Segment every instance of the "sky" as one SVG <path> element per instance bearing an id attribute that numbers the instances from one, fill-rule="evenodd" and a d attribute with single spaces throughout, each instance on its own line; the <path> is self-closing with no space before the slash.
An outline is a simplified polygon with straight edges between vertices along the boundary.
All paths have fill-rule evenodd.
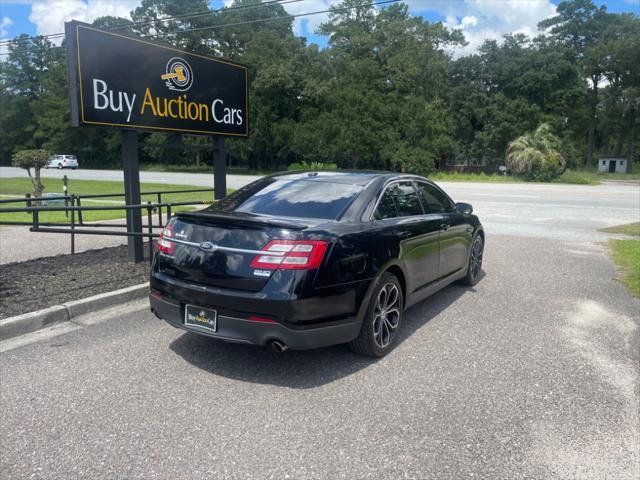
<path id="1" fill-rule="evenodd" d="M 448 26 L 462 29 L 469 44 L 453 53 L 458 56 L 475 52 L 485 39 L 500 39 L 504 33 L 524 33 L 530 36 L 537 34 L 537 22 L 554 15 L 559 0 L 406 0 L 411 15 L 420 16 L 431 22 L 441 21 Z M 32 0 L 14 1 L 0 0 L 0 41 L 24 33 L 31 35 L 64 32 L 63 22 L 73 19 L 89 22 L 100 16 L 110 15 L 128 18 L 131 10 L 140 4 L 142 0 Z M 296 34 L 306 37 L 310 43 L 317 43 L 322 47 L 326 46 L 327 38 L 315 34 L 316 27 L 328 18 L 326 13 L 295 19 L 294 30 Z M 291 15 L 326 10 L 329 5 L 339 3 L 339 0 L 305 0 L 283 6 Z M 640 15 L 640 0 L 595 0 L 596 5 L 605 5 L 609 12 L 633 12 Z M 230 4 L 233 0 L 211 0 L 211 8 L 218 8 L 225 4 Z"/>

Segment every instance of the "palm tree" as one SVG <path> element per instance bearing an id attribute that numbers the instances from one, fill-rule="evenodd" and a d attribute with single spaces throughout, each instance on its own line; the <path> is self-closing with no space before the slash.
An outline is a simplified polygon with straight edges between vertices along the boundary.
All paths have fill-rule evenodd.
<path id="1" fill-rule="evenodd" d="M 506 159 L 507 166 L 512 172 L 536 179 L 547 180 L 561 174 L 565 167 L 565 160 L 561 153 L 561 141 L 553 134 L 552 127 L 547 123 L 541 123 L 533 133 L 528 133 L 521 136 L 509 143 Z"/>

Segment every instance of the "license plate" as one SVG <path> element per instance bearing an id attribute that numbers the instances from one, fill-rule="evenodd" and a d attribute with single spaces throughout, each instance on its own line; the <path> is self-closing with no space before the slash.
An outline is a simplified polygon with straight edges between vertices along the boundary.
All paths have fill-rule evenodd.
<path id="1" fill-rule="evenodd" d="M 217 311 L 192 305 L 185 305 L 185 319 L 184 324 L 190 326 L 197 326 L 208 330 L 212 332 L 217 332 Z"/>

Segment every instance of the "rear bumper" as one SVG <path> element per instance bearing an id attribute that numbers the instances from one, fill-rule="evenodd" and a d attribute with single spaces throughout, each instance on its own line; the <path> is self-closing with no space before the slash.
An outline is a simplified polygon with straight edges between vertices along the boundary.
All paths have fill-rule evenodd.
<path id="1" fill-rule="evenodd" d="M 150 298 L 150 308 L 160 318 L 175 327 L 214 338 L 230 342 L 258 345 L 266 345 L 275 340 L 282 342 L 290 349 L 301 350 L 321 347 L 348 342 L 354 339 L 359 333 L 361 321 L 353 317 L 338 321 L 312 325 L 307 325 L 293 328 L 279 323 L 266 323 L 228 316 L 219 314 L 217 318 L 217 329 L 215 333 L 203 328 L 184 324 L 185 305 L 174 299 L 164 296 L 160 297 L 152 294 Z"/>

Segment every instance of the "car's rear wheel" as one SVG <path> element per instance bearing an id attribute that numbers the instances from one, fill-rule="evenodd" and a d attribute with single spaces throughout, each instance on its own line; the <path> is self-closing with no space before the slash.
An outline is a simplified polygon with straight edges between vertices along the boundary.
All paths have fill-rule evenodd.
<path id="1" fill-rule="evenodd" d="M 387 354 L 393 347 L 401 323 L 403 312 L 403 298 L 401 286 L 397 278 L 392 273 L 385 273 L 380 279 L 372 294 L 366 314 L 358 337 L 349 344 L 352 350 L 363 355 L 375 357 L 381 357 Z"/>
<path id="2" fill-rule="evenodd" d="M 462 281 L 465 285 L 472 286 L 478 283 L 482 269 L 483 254 L 484 244 L 482 235 L 478 234 L 474 238 L 472 243 L 467 272 L 467 274 Z"/>
<path id="3" fill-rule="evenodd" d="M 59 169 L 63 169 L 63 166 L 60 162 L 57 167 Z"/>

